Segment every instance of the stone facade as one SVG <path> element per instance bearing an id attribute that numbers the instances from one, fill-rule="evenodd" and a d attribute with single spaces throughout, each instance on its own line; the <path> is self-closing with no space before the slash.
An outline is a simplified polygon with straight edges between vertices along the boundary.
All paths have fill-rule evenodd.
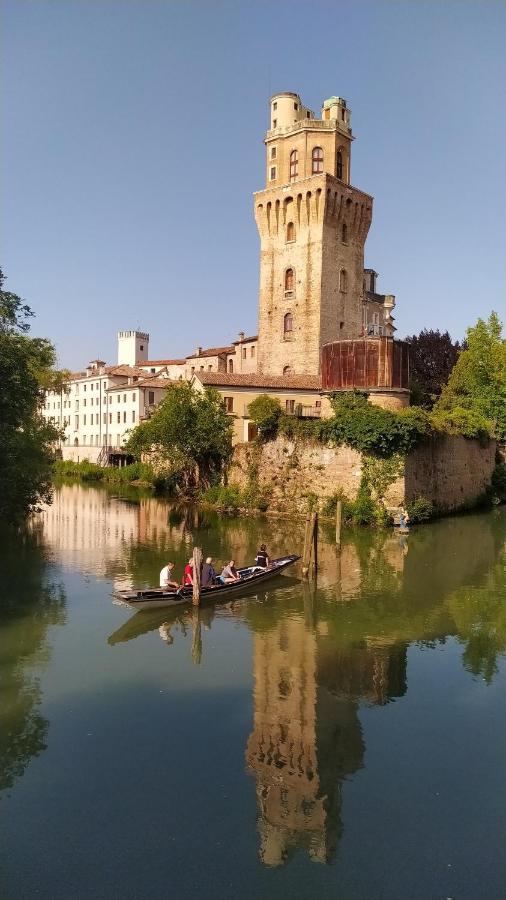
<path id="1" fill-rule="evenodd" d="M 233 462 L 229 474 L 229 481 L 245 487 L 248 481 L 248 472 L 253 464 L 257 468 L 260 486 L 268 492 L 271 510 L 306 512 L 309 496 L 316 495 L 320 503 L 340 490 L 352 501 L 356 497 L 362 474 L 362 458 L 360 453 L 345 446 L 335 448 L 323 446 L 315 442 L 295 442 L 282 436 L 257 448 L 245 444 L 235 447 Z M 471 506 L 482 496 L 490 482 L 495 465 L 496 442 L 492 440 L 485 444 L 458 436 L 442 436 L 423 443 L 405 458 L 404 471 L 388 488 L 385 498 L 387 507 L 393 508 L 422 496 L 431 501 L 439 511 L 451 511 Z"/>
<path id="2" fill-rule="evenodd" d="M 296 93 L 276 94 L 271 101 L 271 127 L 265 139 L 267 154 L 267 183 L 265 189 L 255 194 L 255 216 L 260 239 L 259 341 L 258 372 L 264 374 L 318 374 L 320 370 L 320 352 L 323 344 L 368 333 L 393 333 L 391 312 L 395 303 L 394 297 L 375 294 L 375 270 L 364 270 L 364 247 L 372 217 L 373 197 L 350 185 L 351 141 L 350 113 L 343 98 L 334 97 L 324 103 L 320 120 L 304 106 Z"/>

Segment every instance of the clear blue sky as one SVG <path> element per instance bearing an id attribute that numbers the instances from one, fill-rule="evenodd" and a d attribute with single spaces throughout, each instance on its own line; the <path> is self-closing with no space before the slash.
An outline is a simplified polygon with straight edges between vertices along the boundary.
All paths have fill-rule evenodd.
<path id="1" fill-rule="evenodd" d="M 458 338 L 469 323 L 504 305 L 506 278 L 505 59 L 506 3 L 487 0 L 376 2 L 210 2 L 193 0 L 53 0 L 6 0 L 3 5 L 3 122 L 2 263 L 10 289 L 22 295 L 38 314 L 32 331 L 55 341 L 61 366 L 78 367 L 97 355 L 114 362 L 117 330 L 139 327 L 151 333 L 150 357 L 184 356 L 199 344 L 209 346 L 235 339 L 238 331 L 256 332 L 259 244 L 252 214 L 252 193 L 264 186 L 264 135 L 268 122 L 268 96 L 279 90 L 299 91 L 305 104 L 318 111 L 324 97 L 343 95 L 352 109 L 353 133 L 352 183 L 375 196 L 374 218 L 366 248 L 366 264 L 380 272 L 379 290 L 397 295 L 399 336 L 427 327 L 447 328 Z"/>

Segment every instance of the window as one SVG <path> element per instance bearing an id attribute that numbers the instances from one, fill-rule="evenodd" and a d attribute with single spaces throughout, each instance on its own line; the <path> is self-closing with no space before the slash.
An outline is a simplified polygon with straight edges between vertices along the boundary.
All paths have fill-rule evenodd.
<path id="1" fill-rule="evenodd" d="M 347 242 L 347 227 L 346 223 L 343 223 L 342 226 L 342 236 L 341 234 L 342 243 L 346 244 Z"/>
<path id="2" fill-rule="evenodd" d="M 246 359 L 247 355 L 247 349 L 248 348 L 244 347 L 242 349 L 242 359 Z"/>
<path id="3" fill-rule="evenodd" d="M 294 103 L 294 110 L 297 111 L 298 109 L 298 104 L 296 103 Z"/>
<path id="4" fill-rule="evenodd" d="M 132 401 L 135 402 L 136 400 L 136 392 L 133 392 L 132 395 Z"/>
<path id="5" fill-rule="evenodd" d="M 151 368 L 150 371 L 153 374 L 157 373 L 156 372 L 155 368 Z"/>
<path id="6" fill-rule="evenodd" d="M 109 413 L 109 424 L 112 424 L 112 413 Z"/>
<path id="7" fill-rule="evenodd" d="M 298 174 L 298 154 L 296 150 L 293 150 L 290 154 L 290 181 L 296 178 Z"/>
<path id="8" fill-rule="evenodd" d="M 86 407 L 86 404 L 87 402 L 85 397 L 83 400 L 83 406 Z"/>
<path id="9" fill-rule="evenodd" d="M 285 279 L 284 286 L 285 294 L 292 294 L 294 289 L 294 271 L 292 268 L 288 268 L 285 272 Z"/>
<path id="10" fill-rule="evenodd" d="M 117 398 L 117 402 L 119 403 L 121 399 L 120 395 L 118 393 Z"/>
<path id="11" fill-rule="evenodd" d="M 277 109 L 277 104 L 276 100 L 273 104 L 273 111 L 276 111 Z"/>
<path id="12" fill-rule="evenodd" d="M 85 384 L 84 383 L 83 388 L 84 392 L 86 392 L 87 385 Z"/>
<path id="13" fill-rule="evenodd" d="M 94 384 L 93 382 L 90 386 L 90 390 L 93 390 L 94 388 Z"/>
<path id="14" fill-rule="evenodd" d="M 233 397 L 224 397 L 224 403 L 227 413 L 232 413 L 233 411 Z"/>
<path id="15" fill-rule="evenodd" d="M 106 425 L 107 423 L 107 413 L 103 413 L 103 424 Z"/>
<path id="16" fill-rule="evenodd" d="M 200 367 L 200 371 L 204 371 L 204 367 L 205 369 L 204 365 L 201 365 Z"/>
<path id="17" fill-rule="evenodd" d="M 251 358 L 254 358 L 255 356 L 255 346 L 251 346 L 250 353 Z"/>
<path id="18" fill-rule="evenodd" d="M 283 368 L 283 375 L 289 375 L 293 374 L 293 370 L 291 366 L 289 365 L 288 365 Z"/>
<path id="19" fill-rule="evenodd" d="M 293 337 L 293 317 L 291 313 L 286 313 L 284 317 L 283 324 L 283 330 L 285 339 Z"/>
<path id="20" fill-rule="evenodd" d="M 270 180 L 275 180 L 276 178 L 276 168 L 274 165 L 270 170 Z"/>
<path id="21" fill-rule="evenodd" d="M 348 280 L 347 273 L 345 269 L 341 269 L 339 279 L 339 290 L 346 293 L 348 285 Z"/>
<path id="22" fill-rule="evenodd" d="M 323 149 L 320 147 L 315 147 L 312 151 L 312 174 L 322 173 L 324 160 Z"/>
<path id="23" fill-rule="evenodd" d="M 84 415 L 83 418 L 83 425 L 86 425 L 86 415 Z"/>
<path id="24" fill-rule="evenodd" d="M 77 414 L 75 417 L 75 430 L 78 430 L 79 428 L 79 417 Z"/>
<path id="25" fill-rule="evenodd" d="M 337 178 L 342 179 L 343 175 L 343 162 L 342 153 L 340 150 L 337 152 L 336 163 L 336 174 Z"/>
<path id="26" fill-rule="evenodd" d="M 285 409 L 288 414 L 293 414 L 295 409 L 295 400 L 293 399 L 287 399 L 285 402 Z"/>
<path id="27" fill-rule="evenodd" d="M 208 371 L 211 372 L 212 370 L 212 365 L 208 365 Z"/>
<path id="28" fill-rule="evenodd" d="M 228 370 L 229 374 L 232 374 L 234 370 L 233 361 L 231 358 L 228 363 Z"/>
<path id="29" fill-rule="evenodd" d="M 121 421 L 121 414 L 118 410 L 117 415 L 117 423 L 120 423 Z"/>
<path id="30" fill-rule="evenodd" d="M 132 423 L 135 423 L 136 419 L 136 412 L 134 411 L 132 411 Z"/>
<path id="31" fill-rule="evenodd" d="M 270 154 L 271 159 L 276 159 L 277 153 L 277 149 L 274 145 L 274 147 L 271 147 L 271 151 Z"/>
<path id="32" fill-rule="evenodd" d="M 287 227 L 286 238 L 287 242 L 291 242 L 295 241 L 295 227 L 293 222 L 288 222 Z"/>
<path id="33" fill-rule="evenodd" d="M 144 351 L 144 345 L 142 344 L 140 344 L 140 351 Z"/>
<path id="34" fill-rule="evenodd" d="M 123 396 L 123 402 L 126 403 L 127 401 L 127 396 L 125 393 Z"/>
<path id="35" fill-rule="evenodd" d="M 275 129 L 277 126 L 277 120 L 275 119 L 273 119 L 272 127 Z"/>
<path id="36" fill-rule="evenodd" d="M 148 391 L 148 405 L 150 406 L 154 405 L 155 401 L 155 395 L 154 391 Z"/>
<path id="37" fill-rule="evenodd" d="M 82 441 L 83 445 L 86 445 L 86 435 L 83 435 L 83 437 Z"/>

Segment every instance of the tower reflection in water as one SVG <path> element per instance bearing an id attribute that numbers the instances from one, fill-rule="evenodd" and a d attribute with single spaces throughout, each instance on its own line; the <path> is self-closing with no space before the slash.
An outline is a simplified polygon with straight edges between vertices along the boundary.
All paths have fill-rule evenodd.
<path id="1" fill-rule="evenodd" d="M 266 633 L 256 633 L 254 640 L 254 727 L 248 741 L 246 756 L 248 770 L 256 777 L 260 858 L 267 867 L 281 866 L 299 849 L 305 850 L 313 861 L 327 863 L 334 857 L 342 831 L 341 810 L 343 781 L 363 766 L 365 748 L 358 713 L 360 699 L 383 706 L 390 698 L 402 696 L 406 689 L 406 645 L 382 645 L 377 642 L 372 646 L 338 647 L 327 636 L 324 622 L 311 633 L 302 619 L 291 618 L 279 621 Z"/>

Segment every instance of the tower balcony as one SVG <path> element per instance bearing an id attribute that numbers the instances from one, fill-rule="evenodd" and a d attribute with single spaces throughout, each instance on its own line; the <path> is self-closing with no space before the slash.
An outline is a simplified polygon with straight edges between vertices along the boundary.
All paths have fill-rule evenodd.
<path id="1" fill-rule="evenodd" d="M 340 131 L 349 137 L 351 136 L 351 128 L 342 124 L 338 119 L 325 120 L 313 118 L 304 118 L 285 126 L 279 126 L 267 131 L 267 139 L 271 139 L 277 137 L 305 130 L 311 131 L 313 130 Z"/>

